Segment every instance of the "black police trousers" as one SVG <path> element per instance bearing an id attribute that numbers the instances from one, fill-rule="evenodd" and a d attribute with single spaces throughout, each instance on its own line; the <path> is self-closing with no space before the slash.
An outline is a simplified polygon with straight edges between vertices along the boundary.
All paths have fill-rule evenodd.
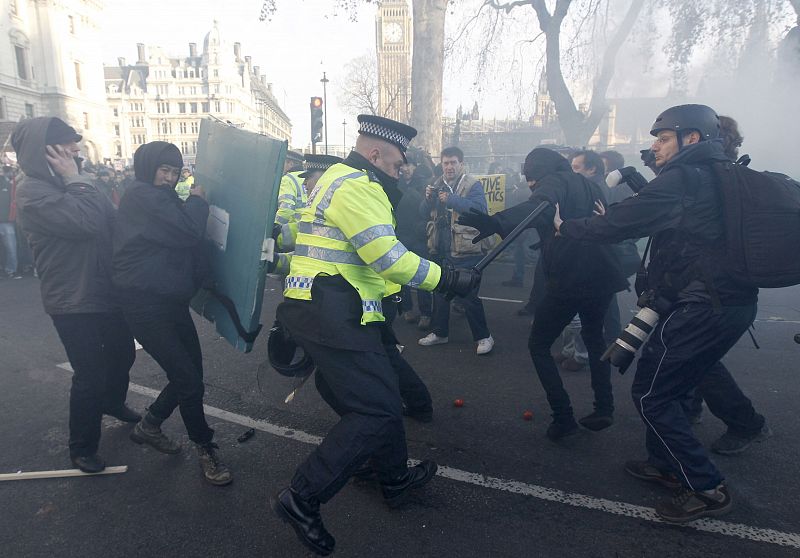
<path id="1" fill-rule="evenodd" d="M 723 476 L 710 459 L 704 447 L 694 435 L 684 408 L 685 401 L 703 381 L 712 367 L 720 361 L 746 331 L 756 316 L 756 305 L 736 306 L 724 306 L 716 312 L 711 303 L 680 303 L 667 316 L 662 316 L 642 350 L 631 389 L 633 400 L 646 426 L 646 445 L 649 462 L 661 470 L 673 472 L 687 488 L 694 491 L 712 489 L 723 480 Z"/>
<path id="2" fill-rule="evenodd" d="M 126 300 L 123 306 L 124 315 L 134 335 L 144 349 L 165 371 L 168 382 L 148 411 L 158 419 L 165 420 L 178 408 L 191 441 L 201 445 L 211 442 L 214 431 L 208 426 L 203 408 L 203 398 L 204 394 L 202 353 L 198 335 L 187 304 L 165 301 L 140 301 L 136 303 Z"/>
<path id="3" fill-rule="evenodd" d="M 96 454 L 101 434 L 101 423 L 103 412 L 117 409 L 125 403 L 129 381 L 129 371 L 135 360 L 135 349 L 133 337 L 121 314 L 117 313 L 92 313 L 51 315 L 52 320 L 65 349 L 73 372 L 70 394 L 69 427 L 69 449 L 71 457 L 81 457 Z"/>
<path id="4" fill-rule="evenodd" d="M 323 398 L 340 416 L 340 420 L 328 433 L 322 442 L 298 468 L 290 487 L 304 499 L 327 502 L 345 485 L 354 472 L 369 459 L 382 481 L 400 477 L 407 469 L 407 450 L 398 377 L 386 353 L 340 349 L 323 345 L 304 339 L 301 343 L 317 365 L 315 381 Z"/>

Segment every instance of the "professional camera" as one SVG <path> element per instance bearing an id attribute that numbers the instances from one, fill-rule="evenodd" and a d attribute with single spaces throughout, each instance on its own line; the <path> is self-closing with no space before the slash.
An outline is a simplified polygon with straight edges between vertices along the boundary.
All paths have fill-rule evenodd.
<path id="1" fill-rule="evenodd" d="M 629 166 L 610 172 L 606 178 L 606 183 L 609 188 L 613 188 L 622 183 L 627 183 L 633 192 L 637 193 L 649 183 L 633 166 Z"/>
<path id="2" fill-rule="evenodd" d="M 607 360 L 623 374 L 631 364 L 636 354 L 656 326 L 661 316 L 669 311 L 671 303 L 663 297 L 657 297 L 653 291 L 648 291 L 639 298 L 638 305 L 642 308 L 632 319 L 616 340 L 608 348 L 600 360 Z"/>

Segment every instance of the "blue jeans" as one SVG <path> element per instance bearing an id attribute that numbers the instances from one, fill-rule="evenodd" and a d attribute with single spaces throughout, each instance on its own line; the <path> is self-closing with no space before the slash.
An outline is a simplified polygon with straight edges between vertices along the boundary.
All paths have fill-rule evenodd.
<path id="1" fill-rule="evenodd" d="M 474 342 L 490 336 L 483 305 L 478 296 L 479 286 L 461 300 Z M 432 332 L 440 337 L 449 337 L 450 302 L 441 294 L 437 292 L 433 296 Z M 444 261 L 458 268 L 469 268 L 475 265 L 481 260 L 481 255 L 471 257 L 459 258 L 446 257 Z"/>
<path id="2" fill-rule="evenodd" d="M 5 255 L 5 260 L 4 271 L 8 274 L 16 273 L 18 264 L 17 259 L 17 241 L 14 223 L 5 222 L 0 224 L 0 236 L 2 239 L 3 248 Z"/>

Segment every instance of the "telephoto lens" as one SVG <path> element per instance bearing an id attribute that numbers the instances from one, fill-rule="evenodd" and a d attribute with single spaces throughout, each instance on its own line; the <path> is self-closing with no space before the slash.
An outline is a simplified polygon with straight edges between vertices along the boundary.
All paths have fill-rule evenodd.
<path id="1" fill-rule="evenodd" d="M 600 360 L 608 360 L 614 366 L 618 368 L 621 374 L 625 372 L 632 362 L 636 353 L 648 337 L 657 323 L 660 317 L 656 311 L 648 307 L 643 307 L 632 319 L 616 340 L 606 351 Z"/>

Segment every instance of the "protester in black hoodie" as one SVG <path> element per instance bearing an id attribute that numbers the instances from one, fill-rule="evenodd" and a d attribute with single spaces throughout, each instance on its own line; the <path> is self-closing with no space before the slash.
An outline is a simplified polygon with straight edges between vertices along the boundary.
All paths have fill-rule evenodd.
<path id="1" fill-rule="evenodd" d="M 70 396 L 69 449 L 72 463 L 85 472 L 99 472 L 105 468 L 104 461 L 97 453 L 101 432 L 101 419 L 104 412 L 126 422 L 137 422 L 141 417 L 125 405 L 130 370 L 135 358 L 134 340 L 111 296 L 111 235 L 114 219 L 114 209 L 107 197 L 93 185 L 91 179 L 81 174 L 78 142 L 83 138 L 59 118 L 42 117 L 25 120 L 15 127 L 11 140 L 25 177 L 17 189 L 17 219 L 32 248 L 40 280 L 43 305 L 53 322 L 68 356 L 73 372 Z"/>
<path id="2" fill-rule="evenodd" d="M 553 421 L 547 431 L 547 436 L 555 441 L 578 432 L 569 397 L 564 387 L 550 349 L 564 328 L 577 313 L 582 323 L 581 335 L 588 350 L 592 387 L 595 395 L 594 412 L 580 420 L 582 425 L 592 430 L 601 430 L 613 424 L 613 401 L 609 363 L 600 360 L 605 348 L 603 333 L 603 320 L 613 294 L 628 287 L 617 260 L 610 247 L 587 244 L 555 236 L 552 222 L 556 204 L 560 206 L 562 214 L 569 214 L 573 218 L 592 216 L 597 201 L 605 202 L 604 193 L 598 185 L 573 172 L 569 162 L 557 152 L 544 148 L 536 148 L 526 157 L 523 172 L 533 193 L 528 201 L 491 216 L 474 211 L 461 217 L 459 222 L 478 229 L 481 233 L 473 242 L 496 233 L 504 237 L 544 200 L 552 205 L 530 225 L 537 228 L 542 243 L 542 261 L 546 282 L 546 294 L 537 306 L 529 340 L 529 348 L 533 362 L 553 412 Z"/>
<path id="3" fill-rule="evenodd" d="M 113 279 L 125 316 L 134 334 L 144 348 L 165 371 L 169 382 L 130 435 L 134 442 L 148 444 L 166 454 L 180 453 L 180 445 L 161 433 L 160 425 L 178 408 L 191 441 L 195 443 L 205 480 L 216 485 L 225 485 L 233 480 L 228 468 L 219 460 L 213 440 L 213 430 L 208 426 L 203 408 L 204 387 L 201 346 L 189 309 L 189 302 L 199 286 L 197 269 L 209 211 L 202 189 L 196 186 L 184 203 L 174 190 L 183 164 L 181 152 L 172 144 L 158 141 L 142 145 L 134 154 L 135 181 L 130 185 L 121 201 L 114 233 Z"/>

